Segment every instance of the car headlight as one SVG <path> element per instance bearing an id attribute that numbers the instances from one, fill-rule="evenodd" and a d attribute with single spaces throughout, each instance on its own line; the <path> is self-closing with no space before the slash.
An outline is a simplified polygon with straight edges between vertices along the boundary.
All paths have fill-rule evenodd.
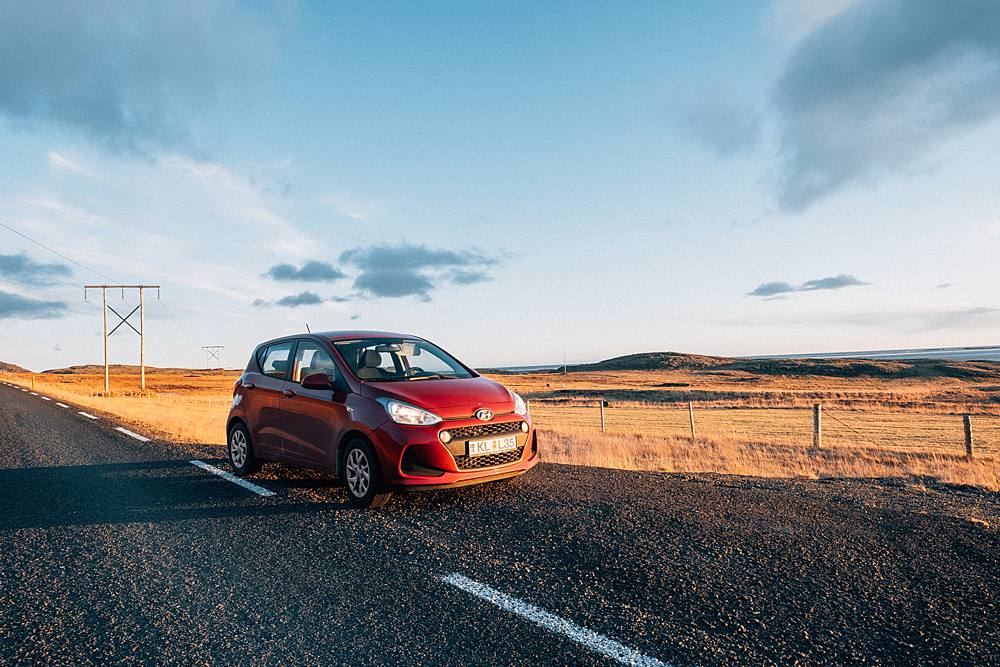
<path id="1" fill-rule="evenodd" d="M 441 422 L 442 418 L 437 415 L 425 410 L 409 404 L 396 400 L 382 397 L 375 400 L 384 406 L 389 416 L 395 423 L 407 425 L 432 425 Z"/>
<path id="2" fill-rule="evenodd" d="M 527 416 L 528 412 L 528 408 L 526 402 L 516 393 L 510 390 L 508 390 L 514 401 L 514 412 L 521 416 Z"/>

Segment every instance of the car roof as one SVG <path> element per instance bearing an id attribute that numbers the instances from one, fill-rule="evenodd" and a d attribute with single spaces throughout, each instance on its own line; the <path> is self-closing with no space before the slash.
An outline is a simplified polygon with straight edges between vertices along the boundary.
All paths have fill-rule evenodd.
<path id="1" fill-rule="evenodd" d="M 420 338 L 407 334 L 381 331 L 359 330 L 351 331 L 337 331 L 317 332 L 315 335 L 325 338 L 330 341 L 335 341 L 352 340 L 370 338 Z"/>
<path id="2" fill-rule="evenodd" d="M 302 338 L 321 338 L 331 342 L 362 339 L 367 338 L 412 338 L 423 340 L 419 337 L 407 334 L 380 331 L 358 330 L 350 330 L 346 331 L 304 332 L 283 336 L 265 341 L 257 345 L 256 350 L 266 346 Z"/>

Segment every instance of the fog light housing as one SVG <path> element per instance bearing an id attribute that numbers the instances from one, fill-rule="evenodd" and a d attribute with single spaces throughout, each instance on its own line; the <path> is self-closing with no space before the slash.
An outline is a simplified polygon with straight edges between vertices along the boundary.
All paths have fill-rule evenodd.
<path id="1" fill-rule="evenodd" d="M 528 422 L 521 422 L 521 430 L 525 433 L 529 432 L 529 427 L 527 423 Z"/>
<path id="2" fill-rule="evenodd" d="M 447 444 L 451 442 L 452 436 L 449 431 L 445 430 L 439 433 L 439 438 L 443 444 Z"/>

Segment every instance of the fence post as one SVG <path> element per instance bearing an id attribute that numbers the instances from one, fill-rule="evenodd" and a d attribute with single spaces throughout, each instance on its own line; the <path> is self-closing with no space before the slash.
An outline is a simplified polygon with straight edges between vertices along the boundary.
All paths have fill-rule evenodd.
<path id="1" fill-rule="evenodd" d="M 604 401 L 603 397 L 600 401 L 600 410 L 601 428 L 601 432 L 605 432 L 605 412 Z"/>
<path id="2" fill-rule="evenodd" d="M 813 438 L 812 447 L 813 451 L 818 451 L 822 445 L 822 405 L 818 403 L 813 405 Z"/>
<path id="3" fill-rule="evenodd" d="M 693 402 L 689 401 L 689 415 L 691 439 L 694 440 L 696 439 L 695 421 L 693 407 Z"/>
<path id="4" fill-rule="evenodd" d="M 973 460 L 973 445 L 974 447 L 971 415 L 966 413 L 963 417 L 965 440 L 966 456 L 969 460 Z"/>
<path id="5" fill-rule="evenodd" d="M 34 374 L 32 374 L 31 379 L 31 389 L 34 390 L 35 390 L 35 378 Z"/>

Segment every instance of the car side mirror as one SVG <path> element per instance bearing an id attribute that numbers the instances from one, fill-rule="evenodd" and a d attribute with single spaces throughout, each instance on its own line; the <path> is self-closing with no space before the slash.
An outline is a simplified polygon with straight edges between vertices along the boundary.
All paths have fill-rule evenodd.
<path id="1" fill-rule="evenodd" d="M 301 380 L 301 385 L 304 389 L 317 390 L 331 390 L 335 388 L 334 383 L 330 377 L 324 373 L 314 373 L 307 376 Z"/>

